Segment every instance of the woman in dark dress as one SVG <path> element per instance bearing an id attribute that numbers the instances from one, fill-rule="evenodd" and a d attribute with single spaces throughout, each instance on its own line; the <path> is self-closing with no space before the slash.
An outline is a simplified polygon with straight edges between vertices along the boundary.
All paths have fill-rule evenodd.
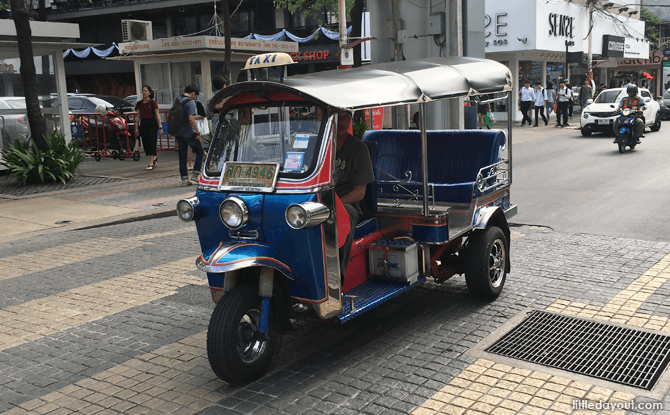
<path id="1" fill-rule="evenodd" d="M 157 166 L 157 155 L 156 151 L 157 135 L 158 130 L 163 135 L 162 124 L 160 120 L 158 105 L 153 99 L 154 95 L 153 91 L 150 86 L 146 85 L 142 89 L 142 99 L 136 105 L 135 110 L 138 111 L 140 122 L 139 131 L 146 155 L 150 157 L 150 163 L 146 170 L 154 170 Z"/>

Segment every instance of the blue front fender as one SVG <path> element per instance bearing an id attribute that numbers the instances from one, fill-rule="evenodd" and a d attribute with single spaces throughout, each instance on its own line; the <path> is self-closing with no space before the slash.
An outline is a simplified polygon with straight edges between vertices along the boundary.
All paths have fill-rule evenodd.
<path id="1" fill-rule="evenodd" d="M 218 274 L 251 267 L 260 266 L 265 266 L 273 268 L 279 271 L 295 282 L 295 277 L 292 270 L 278 250 L 266 242 L 258 241 L 227 241 L 221 242 L 219 246 L 211 252 L 204 252 L 196 261 L 196 266 L 204 272 Z"/>

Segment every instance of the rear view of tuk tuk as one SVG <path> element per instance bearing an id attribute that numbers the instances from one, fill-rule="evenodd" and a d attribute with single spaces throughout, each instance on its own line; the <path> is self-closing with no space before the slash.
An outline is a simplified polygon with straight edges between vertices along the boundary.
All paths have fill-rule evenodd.
<path id="1" fill-rule="evenodd" d="M 495 61 L 466 58 L 434 58 L 298 76 L 279 80 L 254 80 L 233 85 L 216 94 L 210 106 L 222 112 L 196 196 L 178 202 L 177 212 L 182 220 L 195 221 L 203 254 L 195 262 L 207 274 L 215 308 L 210 321 L 207 343 L 210 365 L 219 378 L 238 386 L 260 378 L 267 371 L 281 333 L 293 329 L 292 321 L 306 317 L 343 323 L 427 281 L 441 284 L 454 275 L 463 273 L 468 287 L 473 294 L 495 299 L 501 292 L 510 269 L 510 234 L 507 219 L 517 212 L 510 200 L 511 171 L 511 132 L 442 130 L 426 131 L 426 105 L 431 101 L 485 94 L 505 94 L 512 90 L 510 70 Z M 338 118 L 340 112 L 413 104 L 419 106 L 422 130 L 369 130 L 363 137 L 373 165 L 374 181 L 368 184 L 360 205 L 364 218 L 351 230 L 347 213 L 334 190 Z M 354 236 L 345 277 L 341 276 L 339 250 L 350 231 Z"/>

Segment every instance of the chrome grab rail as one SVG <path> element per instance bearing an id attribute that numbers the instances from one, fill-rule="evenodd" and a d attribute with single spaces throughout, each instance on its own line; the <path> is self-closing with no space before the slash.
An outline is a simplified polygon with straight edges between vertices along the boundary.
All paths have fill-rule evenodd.
<path id="1" fill-rule="evenodd" d="M 509 180 L 508 174 L 510 170 L 509 167 L 503 167 L 503 165 L 509 165 L 509 160 L 502 160 L 498 162 L 480 169 L 477 175 L 476 182 L 477 189 L 481 192 L 485 192 L 494 188 L 503 183 L 507 183 Z M 495 178 L 495 182 L 493 184 L 489 184 L 489 180 Z"/>

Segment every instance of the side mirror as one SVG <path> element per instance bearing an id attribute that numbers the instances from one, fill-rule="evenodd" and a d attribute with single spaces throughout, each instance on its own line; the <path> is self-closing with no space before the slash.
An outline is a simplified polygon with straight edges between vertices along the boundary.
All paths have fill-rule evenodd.
<path id="1" fill-rule="evenodd" d="M 587 106 L 593 103 L 594 102 L 593 99 L 588 99 L 586 102 L 586 104 Z"/>

